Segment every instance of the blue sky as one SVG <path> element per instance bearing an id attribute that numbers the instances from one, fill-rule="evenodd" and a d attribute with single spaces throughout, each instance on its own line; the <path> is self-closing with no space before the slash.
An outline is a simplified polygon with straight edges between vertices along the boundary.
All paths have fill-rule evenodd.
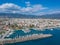
<path id="1" fill-rule="evenodd" d="M 59 13 L 60 11 L 60 0 L 0 0 L 0 10 L 3 10 L 1 11 L 0 12 L 9 12 L 18 13 L 27 14 L 38 15 L 42 14 L 41 15 L 49 13 L 49 14 L 54 13 Z M 13 7 L 14 7 L 14 8 L 13 9 Z"/>

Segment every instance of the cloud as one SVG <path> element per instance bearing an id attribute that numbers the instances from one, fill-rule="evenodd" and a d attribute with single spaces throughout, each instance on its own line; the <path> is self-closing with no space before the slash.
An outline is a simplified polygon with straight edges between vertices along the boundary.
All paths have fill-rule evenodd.
<path id="1" fill-rule="evenodd" d="M 44 15 L 49 14 L 60 13 L 60 10 L 52 10 L 47 7 L 42 6 L 44 5 L 39 4 L 35 4 L 33 5 L 29 2 L 25 2 L 26 6 L 26 7 L 19 6 L 15 4 L 11 3 L 5 3 L 1 5 L 0 6 L 0 13 L 19 13 L 24 14 L 37 15 Z M 48 9 L 50 10 L 47 10 Z M 44 11 L 45 10 L 47 11 Z"/>
<path id="2" fill-rule="evenodd" d="M 60 10 L 51 10 L 47 13 L 49 14 L 53 14 L 60 13 Z"/>
<path id="3" fill-rule="evenodd" d="M 50 10 L 52 9 L 48 10 L 47 12 L 41 12 L 36 14 L 39 14 L 43 15 L 50 14 L 59 14 L 60 12 L 60 10 Z"/>
<path id="4" fill-rule="evenodd" d="M 48 8 L 41 6 L 43 5 L 37 4 L 32 6 L 33 7 L 32 11 L 35 12 L 36 12 L 43 10 Z"/>
<path id="5" fill-rule="evenodd" d="M 31 6 L 30 2 L 25 2 L 26 6 Z"/>
<path id="6" fill-rule="evenodd" d="M 11 3 L 7 3 L 0 5 L 0 14 L 1 12 L 6 13 L 21 13 L 24 14 L 22 13 L 29 14 L 34 14 L 42 10 L 46 9 L 48 8 L 44 7 L 40 4 L 31 5 L 30 2 L 26 2 L 25 1 L 26 7 L 19 6 L 15 4 Z"/>
<path id="7" fill-rule="evenodd" d="M 1 5 L 0 4 L 0 9 L 1 11 L 0 12 L 4 12 L 2 13 L 8 12 L 19 11 L 21 7 L 12 3 L 6 3 Z"/>
<path id="8" fill-rule="evenodd" d="M 0 5 L 0 8 L 4 8 L 4 9 L 8 8 L 12 8 L 15 9 L 15 8 L 19 9 L 20 7 L 12 3 L 7 3 Z"/>
<path id="9" fill-rule="evenodd" d="M 26 2 L 28 6 L 29 5 L 30 6 L 23 7 L 21 8 L 21 12 L 25 13 L 28 14 L 26 13 L 30 14 L 34 15 L 34 14 L 43 10 L 48 9 L 47 7 L 44 7 L 40 4 L 31 5 L 30 2 Z"/>
<path id="10" fill-rule="evenodd" d="M 60 10 L 56 9 L 49 9 L 49 10 L 38 12 L 33 15 L 44 15 L 49 14 L 47 15 L 52 14 L 59 14 L 60 12 Z"/>

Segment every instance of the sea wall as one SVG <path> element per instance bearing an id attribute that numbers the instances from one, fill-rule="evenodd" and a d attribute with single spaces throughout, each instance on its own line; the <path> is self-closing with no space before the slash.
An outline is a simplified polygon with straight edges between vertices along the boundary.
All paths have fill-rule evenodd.
<path id="1" fill-rule="evenodd" d="M 10 39 L 0 39 L 0 44 L 12 43 L 21 42 L 29 40 L 40 39 L 38 38 L 42 39 L 41 38 L 51 37 L 53 35 L 49 34 L 42 34 L 36 35 L 38 34 L 33 34 L 31 37 L 31 35 L 23 37 L 25 36 L 23 36 L 18 38 Z"/>

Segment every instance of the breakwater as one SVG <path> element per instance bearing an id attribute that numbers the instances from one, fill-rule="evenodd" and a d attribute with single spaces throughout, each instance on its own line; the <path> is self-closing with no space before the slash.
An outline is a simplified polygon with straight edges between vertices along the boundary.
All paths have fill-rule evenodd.
<path id="1" fill-rule="evenodd" d="M 22 36 L 18 38 L 10 39 L 12 38 L 6 39 L 0 39 L 0 44 L 3 44 L 1 45 L 8 43 L 12 43 L 21 42 L 29 40 L 39 39 L 44 38 L 51 37 L 53 35 L 49 34 L 32 34 L 34 35 L 30 35 Z"/>

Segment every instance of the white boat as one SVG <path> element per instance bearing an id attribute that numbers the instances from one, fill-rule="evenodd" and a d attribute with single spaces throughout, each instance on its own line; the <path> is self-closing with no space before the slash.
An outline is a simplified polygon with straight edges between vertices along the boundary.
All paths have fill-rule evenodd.
<path id="1" fill-rule="evenodd" d="M 26 29 L 22 29 L 23 32 L 26 33 L 30 32 L 30 31 L 27 27 Z"/>
<path id="2" fill-rule="evenodd" d="M 53 29 L 49 29 L 52 31 L 53 31 Z"/>

